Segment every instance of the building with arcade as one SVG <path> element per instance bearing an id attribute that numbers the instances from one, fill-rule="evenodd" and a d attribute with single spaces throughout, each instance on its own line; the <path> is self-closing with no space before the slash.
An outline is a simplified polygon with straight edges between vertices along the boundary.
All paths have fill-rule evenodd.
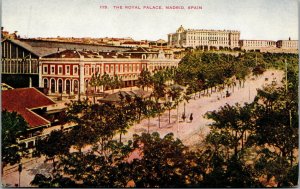
<path id="1" fill-rule="evenodd" d="M 117 75 L 123 81 L 123 87 L 128 87 L 135 86 L 140 73 L 143 69 L 147 69 L 151 72 L 158 69 L 162 69 L 174 67 L 177 67 L 180 59 L 175 59 L 172 53 L 166 53 L 162 50 L 154 51 L 140 47 L 140 48 L 119 52 L 113 51 L 109 52 L 82 50 L 66 50 L 54 53 L 55 54 L 48 55 L 40 59 L 39 79 L 40 87 L 47 89 L 46 94 L 65 94 L 74 95 L 79 93 L 84 94 L 94 89 L 88 84 L 94 74 L 98 74 L 102 75 L 105 73 L 111 76 Z"/>

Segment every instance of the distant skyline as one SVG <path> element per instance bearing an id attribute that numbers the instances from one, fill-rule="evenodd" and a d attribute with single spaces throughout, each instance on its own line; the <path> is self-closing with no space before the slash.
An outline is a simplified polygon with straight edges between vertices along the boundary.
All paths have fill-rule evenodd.
<path id="1" fill-rule="evenodd" d="M 113 37 L 117 38 L 127 37 L 131 37 L 136 40 L 146 39 L 150 40 L 167 39 L 167 34 L 175 32 L 181 24 L 186 29 L 214 29 L 239 30 L 241 33 L 241 39 L 263 39 L 267 40 L 294 39 L 298 39 L 298 4 L 297 0 L 184 0 L 88 0 L 2 0 L 2 25 L 6 31 L 12 32 L 16 30 L 21 37 L 26 37 L 30 38 L 39 37 L 90 37 L 94 38 Z M 126 10 L 114 9 L 113 6 L 139 6 L 141 10 Z M 166 10 L 164 6 L 184 6 L 186 10 Z M 163 10 L 149 10 L 143 9 L 143 6 L 161 6 Z M 203 9 L 191 10 L 187 10 L 187 6 L 201 6 Z M 103 8 L 107 5 L 107 9 Z"/>

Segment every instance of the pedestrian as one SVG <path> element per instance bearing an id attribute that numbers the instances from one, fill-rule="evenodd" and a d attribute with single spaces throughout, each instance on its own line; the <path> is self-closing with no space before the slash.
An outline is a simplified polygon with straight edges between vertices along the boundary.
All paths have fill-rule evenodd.
<path id="1" fill-rule="evenodd" d="M 185 122 L 186 116 L 184 112 L 182 115 L 182 119 L 184 123 Z"/>
<path id="2" fill-rule="evenodd" d="M 190 116 L 190 122 L 194 121 L 193 120 L 193 113 L 191 113 Z"/>

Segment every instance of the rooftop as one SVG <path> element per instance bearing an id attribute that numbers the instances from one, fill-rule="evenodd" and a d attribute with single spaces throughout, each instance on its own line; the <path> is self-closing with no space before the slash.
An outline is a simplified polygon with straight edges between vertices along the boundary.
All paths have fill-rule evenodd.
<path id="1" fill-rule="evenodd" d="M 99 101 L 104 102 L 120 102 L 122 96 L 125 97 L 128 95 L 128 96 L 133 97 L 138 96 L 136 97 L 146 98 L 150 97 L 151 92 L 149 92 L 138 89 L 139 90 L 127 91 L 120 91 L 109 95 L 104 98 L 99 100 Z"/>
<path id="2" fill-rule="evenodd" d="M 14 89 L 2 91 L 2 110 L 6 110 L 10 112 L 16 112 L 22 116 L 26 121 L 29 125 L 30 128 L 34 128 L 50 124 L 50 121 L 47 120 L 41 116 L 33 112 L 32 110 L 49 106 L 55 104 L 55 102 L 50 99 L 42 93 L 36 89 L 34 88 L 20 88 L 18 89 Z"/>

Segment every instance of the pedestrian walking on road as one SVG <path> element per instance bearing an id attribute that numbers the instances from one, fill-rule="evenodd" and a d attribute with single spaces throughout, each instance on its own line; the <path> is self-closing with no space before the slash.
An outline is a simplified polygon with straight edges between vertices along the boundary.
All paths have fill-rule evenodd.
<path id="1" fill-rule="evenodd" d="M 184 112 L 182 115 L 182 119 L 184 123 L 185 122 L 186 116 Z"/>
<path id="2" fill-rule="evenodd" d="M 190 122 L 194 121 L 193 120 L 193 113 L 191 113 L 190 116 Z"/>

